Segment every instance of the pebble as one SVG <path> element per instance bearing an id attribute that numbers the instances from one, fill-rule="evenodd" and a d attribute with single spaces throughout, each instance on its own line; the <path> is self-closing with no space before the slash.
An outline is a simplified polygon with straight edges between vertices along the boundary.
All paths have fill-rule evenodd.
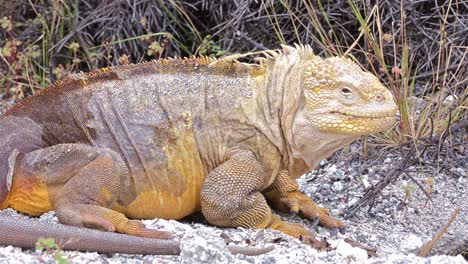
<path id="1" fill-rule="evenodd" d="M 340 210 L 338 209 L 331 209 L 330 212 L 332 216 L 338 216 L 340 214 Z"/>
<path id="2" fill-rule="evenodd" d="M 459 98 L 455 95 L 449 95 L 443 100 L 442 104 L 449 104 L 453 102 L 455 100 Z"/>
<path id="3" fill-rule="evenodd" d="M 344 242 L 335 250 L 319 252 L 295 239 L 271 230 L 255 230 L 244 228 L 219 228 L 208 224 L 193 223 L 186 220 L 177 221 L 155 220 L 143 221 L 148 227 L 172 231 L 182 243 L 182 256 L 133 256 L 121 254 L 110 255 L 93 253 L 80 253 L 69 251 L 63 252 L 74 263 L 159 263 L 163 264 L 184 263 L 220 263 L 239 264 L 251 263 L 255 264 L 266 263 L 426 263 L 445 263 L 468 264 L 461 255 L 453 256 L 440 255 L 427 258 L 420 258 L 412 254 L 439 229 L 434 223 L 446 223 L 455 206 L 462 207 L 459 197 L 467 197 L 457 191 L 456 187 L 462 185 L 466 186 L 466 177 L 449 177 L 442 173 L 435 176 L 433 197 L 434 203 L 425 204 L 426 198 L 419 192 L 413 192 L 406 210 L 396 211 L 395 209 L 403 196 L 401 179 L 385 188 L 382 195 L 377 196 L 369 213 L 369 207 L 362 207 L 355 216 L 346 221 L 348 231 L 342 236 L 352 238 L 378 250 L 379 258 L 368 258 L 367 253 Z M 331 215 L 342 219 L 339 215 L 344 207 L 355 204 L 364 193 L 363 186 L 371 187 L 369 181 L 376 182 L 382 177 L 375 173 L 386 173 L 381 164 L 370 167 L 366 175 L 358 175 L 364 183 L 353 180 L 345 183 L 346 176 L 341 180 L 337 178 L 350 167 L 343 164 L 331 164 L 323 160 L 324 168 L 313 172 L 318 178 L 312 182 L 307 182 L 307 176 L 299 179 L 301 190 L 310 195 L 320 205 L 330 209 Z M 16 248 L 9 246 L 0 248 L 0 263 L 39 263 L 39 259 L 45 263 L 53 263 L 53 256 L 50 254 Z M 267 254 L 256 256 L 233 255 L 227 251 L 225 242 L 220 235 L 225 233 L 236 245 L 262 247 L 274 243 L 275 249 Z M 463 210 L 441 241 L 445 239 L 455 232 L 460 236 L 466 234 L 466 224 L 461 223 L 460 219 L 466 219 L 466 214 Z M 307 225 L 311 222 L 297 217 L 291 217 L 287 214 L 280 214 L 285 221 L 299 222 Z M 317 228 L 318 237 L 327 237 L 327 241 L 331 240 L 328 229 Z M 43 221 L 57 221 L 54 213 L 49 213 L 39 218 Z M 385 159 L 389 169 L 397 162 L 398 157 Z M 18 214 L 13 209 L 1 210 L 0 214 Z M 349 197 L 337 194 L 345 189 Z M 454 171 L 460 175 L 461 167 Z M 416 216 L 411 211 L 420 211 Z M 358 171 L 354 166 L 351 171 Z M 375 218 L 371 217 L 370 213 L 375 214 Z M 353 175 L 347 171 L 346 175 Z M 455 241 L 450 239 L 449 244 Z"/>
<path id="4" fill-rule="evenodd" d="M 343 191 L 344 188 L 343 183 L 342 183 L 338 181 L 337 181 L 335 182 L 334 182 L 332 186 L 332 190 L 335 192 L 339 192 Z"/>
<path id="5" fill-rule="evenodd" d="M 323 184 L 319 187 L 319 189 L 320 193 L 325 196 L 329 194 L 330 192 L 330 184 L 325 184 L 327 183 Z"/>
<path id="6" fill-rule="evenodd" d="M 328 168 L 328 172 L 327 170 L 328 174 L 332 174 L 336 172 L 337 170 L 337 166 L 334 164 L 332 165 L 329 167 Z"/>
<path id="7" fill-rule="evenodd" d="M 354 247 L 347 243 L 343 240 L 339 240 L 336 246 L 336 252 L 345 258 L 355 262 L 358 263 L 363 263 L 367 261 L 368 257 L 367 252 L 364 250 L 360 248 Z"/>
<path id="8" fill-rule="evenodd" d="M 228 251 L 227 246 L 221 237 L 213 237 L 206 238 L 197 233 L 201 232 L 198 229 L 197 232 L 188 233 L 182 238 L 181 245 L 181 263 L 192 264 L 215 263 L 230 263 L 234 262 L 234 256 Z"/>
<path id="9" fill-rule="evenodd" d="M 390 254 L 385 256 L 373 259 L 372 258 L 368 260 L 367 264 L 381 264 L 385 263 L 394 264 L 449 264 L 464 264 L 468 263 L 461 255 L 455 256 L 434 256 L 426 258 L 419 257 L 413 254 L 406 255 L 400 254 Z"/>
<path id="10" fill-rule="evenodd" d="M 345 171 L 344 171 L 340 169 L 341 170 L 334 171 L 336 172 L 332 174 L 330 178 L 335 181 L 337 181 L 344 180 L 346 176 L 345 175 Z"/>
<path id="11" fill-rule="evenodd" d="M 359 201 L 359 199 L 355 197 L 354 197 L 349 200 L 347 205 L 350 206 L 354 205 L 355 204 Z"/>
<path id="12" fill-rule="evenodd" d="M 401 238 L 400 249 L 401 252 L 406 254 L 413 253 L 417 253 L 418 250 L 423 246 L 423 242 L 421 238 L 413 234 L 410 234 L 406 237 Z"/>
<path id="13" fill-rule="evenodd" d="M 321 166 L 323 166 L 327 164 L 328 162 L 326 159 L 325 160 L 321 160 L 319 164 Z"/>
<path id="14" fill-rule="evenodd" d="M 317 187 L 313 186 L 312 187 L 308 189 L 308 193 L 314 194 L 317 193 Z"/>
<path id="15" fill-rule="evenodd" d="M 367 174 L 364 174 L 361 179 L 362 181 L 362 183 L 365 189 L 369 188 L 372 185 L 369 183 L 368 176 Z"/>
<path id="16" fill-rule="evenodd" d="M 463 184 L 467 182 L 467 179 L 463 178 L 464 177 L 459 177 L 458 179 L 458 183 L 461 184 Z"/>
<path id="17" fill-rule="evenodd" d="M 463 177 L 467 177 L 468 174 L 466 169 L 462 168 L 457 168 L 457 172 Z"/>

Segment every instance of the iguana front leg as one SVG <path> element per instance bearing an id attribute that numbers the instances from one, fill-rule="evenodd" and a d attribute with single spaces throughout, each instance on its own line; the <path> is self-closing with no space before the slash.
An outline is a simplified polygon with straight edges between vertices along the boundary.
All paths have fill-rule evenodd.
<path id="1" fill-rule="evenodd" d="M 234 155 L 228 160 L 213 170 L 206 178 L 202 189 L 201 196 L 202 213 L 210 223 L 219 226 L 227 227 L 268 228 L 278 230 L 289 235 L 299 238 L 301 236 L 313 236 L 312 233 L 300 225 L 282 221 L 278 215 L 273 214 L 261 192 L 264 189 L 269 177 L 263 165 L 258 161 L 253 153 L 249 152 L 242 152 Z"/>
<path id="2" fill-rule="evenodd" d="M 318 219 L 320 224 L 328 228 L 337 228 L 341 229 L 346 225 L 337 219 L 330 217 L 328 209 L 319 206 L 308 196 L 298 191 L 299 185 L 288 175 L 287 171 L 281 171 L 273 183 L 264 193 L 265 196 L 269 203 L 275 208 L 284 212 L 298 213 L 303 217 L 312 220 Z"/>

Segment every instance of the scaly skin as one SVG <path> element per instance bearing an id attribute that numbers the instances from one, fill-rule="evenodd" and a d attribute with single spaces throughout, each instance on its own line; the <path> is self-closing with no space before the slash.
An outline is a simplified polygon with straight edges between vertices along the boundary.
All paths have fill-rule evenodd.
<path id="1" fill-rule="evenodd" d="M 35 248 L 36 242 L 32 237 L 42 237 L 46 233 L 48 238 L 54 238 L 57 244 L 60 245 L 62 250 L 93 251 L 105 253 L 144 254 L 153 254 L 178 255 L 180 252 L 179 242 L 172 240 L 161 240 L 151 239 L 110 232 L 105 232 L 91 229 L 40 222 L 36 220 L 12 216 L 5 221 L 1 221 L 2 233 L 0 237 L 0 245 L 14 244 L 16 246 L 27 248 Z"/>
<path id="2" fill-rule="evenodd" d="M 104 69 L 87 74 L 80 74 L 48 88 L 16 105 L 0 119 L 0 135 L 7 135 L 0 144 L 0 209 L 9 207 L 34 216 L 54 209 L 60 222 L 67 225 L 86 227 L 144 237 L 168 239 L 170 233 L 145 228 L 137 219 L 159 218 L 178 219 L 201 210 L 209 222 L 217 226 L 277 229 L 294 237 L 313 236 L 307 229 L 299 225 L 285 222 L 272 212 L 269 205 L 280 210 L 298 213 L 308 219 L 318 219 L 323 226 L 340 229 L 345 224 L 329 216 L 329 211 L 316 205 L 310 198 L 299 192 L 294 179 L 315 167 L 319 161 L 360 136 L 388 129 L 395 121 L 396 107 L 391 94 L 374 76 L 363 71 L 349 60 L 336 57 L 323 59 L 314 55 L 309 47 L 299 46 L 295 48 L 284 46 L 282 52 L 266 51 L 260 65 L 239 63 L 231 59 L 207 59 L 163 60 L 135 65 Z M 37 234 L 26 231 L 20 235 L 22 241 L 35 241 Z M 0 230 L 6 230 L 15 220 L 0 218 Z M 0 244 L 24 245 L 6 236 Z M 48 237 L 47 229 L 36 226 L 44 237 Z M 128 247 L 139 247 L 138 243 L 131 242 Z M 167 253 L 156 248 L 153 253 Z M 105 245 L 98 250 L 107 251 Z"/>

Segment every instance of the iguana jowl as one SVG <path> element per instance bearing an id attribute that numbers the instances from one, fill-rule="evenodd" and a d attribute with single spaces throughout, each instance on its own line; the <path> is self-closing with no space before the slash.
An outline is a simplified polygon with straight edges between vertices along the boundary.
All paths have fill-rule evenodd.
<path id="1" fill-rule="evenodd" d="M 284 47 L 281 52 L 267 51 L 260 64 L 246 64 L 226 59 L 165 59 L 141 64 L 108 68 L 67 79 L 47 88 L 15 105 L 0 118 L 0 208 L 11 208 L 30 215 L 39 215 L 53 209 L 62 224 L 87 227 L 150 238 L 170 238 L 168 233 L 145 228 L 137 219 L 159 218 L 178 219 L 200 210 L 211 224 L 227 227 L 272 228 L 293 236 L 310 235 L 309 231 L 300 225 L 285 222 L 272 212 L 268 204 L 280 210 L 300 213 L 304 218 L 317 219 L 326 227 L 344 227 L 340 221 L 330 217 L 327 210 L 318 206 L 308 197 L 298 191 L 298 185 L 294 180 L 332 153 L 360 136 L 388 129 L 395 121 L 396 107 L 392 95 L 372 74 L 365 72 L 348 59 L 333 57 L 325 59 L 315 56 L 309 46 Z M 15 224 L 14 219 L 0 218 L 1 233 Z M 24 245 L 8 236 L 0 236 L 0 244 Z M 34 234 L 17 234 L 21 241 L 35 241 Z M 33 227 L 47 237 L 47 228 L 41 224 Z M 139 253 L 137 244 L 129 244 L 134 250 L 126 253 Z M 154 254 L 169 252 L 155 249 Z M 105 248 L 98 251 L 116 251 Z"/>

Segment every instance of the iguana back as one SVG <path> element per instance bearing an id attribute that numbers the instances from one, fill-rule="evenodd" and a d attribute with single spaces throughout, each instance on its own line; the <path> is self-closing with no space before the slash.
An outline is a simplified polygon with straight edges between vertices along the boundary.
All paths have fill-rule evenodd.
<path id="1" fill-rule="evenodd" d="M 18 122 L 19 118 L 27 124 L 23 132 L 37 135 L 35 145 L 31 150 L 67 143 L 83 143 L 97 148 L 110 149 L 119 154 L 127 166 L 131 176 L 126 184 L 130 190 L 121 197 L 121 205 L 129 208 L 119 208 L 131 217 L 142 218 L 162 217 L 170 219 L 183 217 L 200 209 L 199 194 L 203 180 L 207 173 L 222 162 L 226 154 L 222 152 L 237 141 L 242 141 L 256 132 L 248 124 L 240 125 L 239 121 L 245 118 L 242 108 L 252 96 L 255 80 L 250 77 L 256 68 L 229 63 L 218 63 L 215 59 L 202 58 L 200 59 L 170 60 L 155 61 L 136 65 L 108 68 L 86 74 L 80 74 L 52 86 L 17 105 L 5 114 L 13 122 Z M 151 202 L 157 211 L 135 209 L 145 203 Z M 239 130 L 246 135 L 239 137 Z M 154 205 L 154 200 L 163 201 Z M 175 212 L 172 206 L 180 207 Z M 156 200 L 154 191 L 158 191 Z M 134 201 L 139 196 L 141 201 Z"/>

